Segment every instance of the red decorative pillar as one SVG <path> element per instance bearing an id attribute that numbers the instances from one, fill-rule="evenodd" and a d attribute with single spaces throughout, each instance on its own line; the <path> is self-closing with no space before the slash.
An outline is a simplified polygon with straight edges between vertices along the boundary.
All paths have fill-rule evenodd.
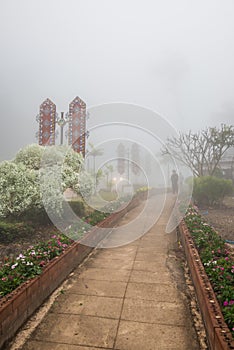
<path id="1" fill-rule="evenodd" d="M 50 99 L 46 99 L 40 106 L 39 125 L 39 145 L 46 146 L 55 144 L 55 126 L 56 110 L 56 106 Z"/>
<path id="2" fill-rule="evenodd" d="M 83 101 L 78 97 L 76 97 L 69 105 L 69 126 L 68 143 L 72 146 L 73 150 L 79 153 L 82 153 L 83 157 L 85 157 L 85 151 L 86 129 L 86 105 L 84 101 Z"/>

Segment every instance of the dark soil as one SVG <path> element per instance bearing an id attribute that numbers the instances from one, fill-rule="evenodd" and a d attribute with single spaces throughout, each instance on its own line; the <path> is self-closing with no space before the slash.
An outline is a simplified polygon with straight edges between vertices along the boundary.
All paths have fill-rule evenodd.
<path id="1" fill-rule="evenodd" d="M 225 209 L 209 209 L 208 211 L 208 215 L 206 215 L 207 220 L 216 230 L 223 238 L 227 240 L 234 241 L 234 208 L 227 208 Z"/>
<path id="2" fill-rule="evenodd" d="M 20 235 L 16 238 L 14 238 L 11 242 L 7 242 L 5 239 L 1 239 L 1 234 L 0 237 L 0 262 L 2 261 L 3 257 L 5 257 L 12 258 L 17 256 L 31 246 L 35 245 L 43 241 L 45 241 L 49 240 L 54 233 L 58 233 L 59 232 L 57 228 L 52 225 L 45 225 L 47 226 L 43 226 L 33 227 L 30 233 L 22 235 Z"/>
<path id="3" fill-rule="evenodd" d="M 200 212 L 204 217 L 207 222 L 214 227 L 216 231 L 220 234 L 220 236 L 226 240 L 234 241 L 234 197 L 230 197 L 226 199 L 225 200 L 223 204 L 223 205 L 218 208 L 204 208 L 200 210 Z"/>

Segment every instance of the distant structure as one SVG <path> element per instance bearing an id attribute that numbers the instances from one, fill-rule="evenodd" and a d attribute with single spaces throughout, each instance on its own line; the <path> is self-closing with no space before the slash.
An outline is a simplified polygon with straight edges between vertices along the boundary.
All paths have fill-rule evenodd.
<path id="1" fill-rule="evenodd" d="M 60 145 L 64 144 L 63 143 L 63 136 L 64 128 L 68 123 L 68 129 L 67 133 L 68 137 L 68 144 L 71 145 L 74 151 L 80 153 L 85 157 L 86 141 L 86 137 L 88 137 L 88 131 L 86 131 L 86 120 L 87 116 L 86 109 L 86 103 L 77 96 L 69 105 L 69 112 L 64 115 L 63 111 L 60 118 L 56 112 L 56 106 L 51 100 L 47 98 L 40 106 L 40 110 L 39 114 L 36 118 L 39 124 L 38 141 L 39 145 L 48 146 L 55 145 L 56 133 L 56 124 L 60 129 Z"/>
<path id="2" fill-rule="evenodd" d="M 220 161 L 219 166 L 222 172 L 224 178 L 228 179 L 232 179 L 234 183 L 234 148 L 231 148 L 226 152 Z"/>
<path id="3" fill-rule="evenodd" d="M 55 143 L 55 133 L 56 113 L 56 106 L 50 99 L 46 99 L 40 106 L 40 112 L 38 120 L 39 122 L 39 136 L 38 134 L 39 145 L 54 145 Z"/>
<path id="4" fill-rule="evenodd" d="M 85 148 L 86 134 L 87 136 L 86 129 L 86 105 L 84 101 L 83 101 L 78 97 L 76 97 L 69 105 L 69 127 L 68 140 L 68 144 L 71 145 L 74 150 L 75 151 L 83 154 L 83 157 L 85 157 Z"/>

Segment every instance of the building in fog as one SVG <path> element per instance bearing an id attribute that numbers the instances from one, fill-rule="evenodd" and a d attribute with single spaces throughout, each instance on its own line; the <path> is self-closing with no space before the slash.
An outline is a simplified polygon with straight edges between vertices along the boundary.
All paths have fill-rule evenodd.
<path id="1" fill-rule="evenodd" d="M 233 147 L 226 152 L 222 158 L 222 159 L 219 164 L 221 170 L 224 178 L 228 179 L 232 179 L 234 182 L 234 147 Z"/>

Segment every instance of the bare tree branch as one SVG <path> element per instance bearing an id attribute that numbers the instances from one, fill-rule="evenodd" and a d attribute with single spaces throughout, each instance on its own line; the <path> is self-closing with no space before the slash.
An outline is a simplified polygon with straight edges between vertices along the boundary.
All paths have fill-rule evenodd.
<path id="1" fill-rule="evenodd" d="M 194 176 L 213 175 L 219 166 L 220 161 L 227 150 L 234 146 L 234 128 L 232 125 L 228 126 L 222 123 L 220 128 L 213 127 L 209 127 L 197 133 L 193 133 L 190 131 L 186 134 L 180 133 L 178 138 L 173 137 L 168 139 L 166 144 L 162 150 L 162 155 L 168 154 L 172 157 L 190 168 L 194 175 Z"/>

